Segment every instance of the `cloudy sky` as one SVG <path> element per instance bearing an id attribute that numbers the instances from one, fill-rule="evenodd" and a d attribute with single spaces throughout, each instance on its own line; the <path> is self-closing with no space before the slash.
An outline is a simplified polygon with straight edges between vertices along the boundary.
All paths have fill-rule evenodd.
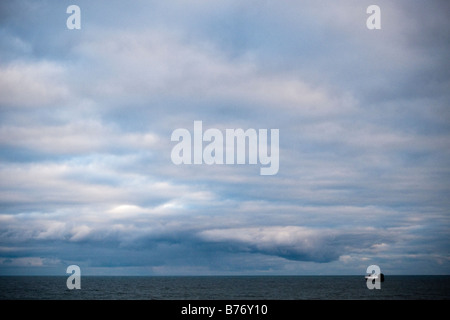
<path id="1" fill-rule="evenodd" d="M 68 265 L 79 265 L 83 274 L 104 275 L 364 274 L 368 265 L 377 264 L 385 274 L 450 274 L 450 25 L 448 1 L 325 0 L 321 1 L 220 0 L 216 1 L 12 1 L 0 1 L 0 274 L 64 274 Z M 192 131 L 195 120 L 203 121 L 203 128 L 280 129 L 279 172 L 271 176 L 260 175 L 260 165 L 176 165 L 171 162 L 172 132 L 179 127 Z M 381 30 L 368 30 L 366 8 L 373 3 L 381 7 Z M 68 30 L 66 7 L 76 3 L 81 9 L 81 30 Z"/>

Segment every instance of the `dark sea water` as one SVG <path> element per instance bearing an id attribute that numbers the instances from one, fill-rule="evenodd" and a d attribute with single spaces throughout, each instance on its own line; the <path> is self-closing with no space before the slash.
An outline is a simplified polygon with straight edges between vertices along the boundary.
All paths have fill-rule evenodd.
<path id="1" fill-rule="evenodd" d="M 124 300 L 240 300 L 298 300 L 302 299 L 339 300 L 381 299 L 389 300 L 417 299 L 422 300 L 429 299 L 433 300 L 450 299 L 450 276 L 386 276 L 380 290 L 368 290 L 363 276 L 245 276 L 165 277 L 113 277 L 82 276 L 80 290 L 69 290 L 66 286 L 67 277 L 61 276 L 5 276 L 0 278 L 0 299 L 21 299 L 68 300 L 72 299 L 83 300 L 101 300 L 105 299 Z"/>

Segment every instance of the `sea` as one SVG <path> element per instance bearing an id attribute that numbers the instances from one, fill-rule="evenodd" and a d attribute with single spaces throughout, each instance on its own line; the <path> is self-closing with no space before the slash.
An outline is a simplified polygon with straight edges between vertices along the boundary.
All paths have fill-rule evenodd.
<path id="1" fill-rule="evenodd" d="M 379 289 L 368 289 L 364 276 L 81 276 L 81 289 L 68 289 L 66 284 L 67 276 L 0 276 L 0 300 L 446 300 L 450 299 L 450 276 L 410 276 L 386 275 Z"/>

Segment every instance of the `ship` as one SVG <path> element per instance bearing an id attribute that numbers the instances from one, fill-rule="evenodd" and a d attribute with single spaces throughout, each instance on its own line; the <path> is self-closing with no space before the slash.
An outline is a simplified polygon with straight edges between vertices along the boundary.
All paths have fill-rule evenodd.
<path id="1" fill-rule="evenodd" d="M 377 279 L 380 278 L 380 282 L 384 282 L 384 274 L 382 273 L 378 274 L 374 274 L 366 275 L 365 277 L 366 281 L 370 279 L 372 279 L 372 281 Z"/>

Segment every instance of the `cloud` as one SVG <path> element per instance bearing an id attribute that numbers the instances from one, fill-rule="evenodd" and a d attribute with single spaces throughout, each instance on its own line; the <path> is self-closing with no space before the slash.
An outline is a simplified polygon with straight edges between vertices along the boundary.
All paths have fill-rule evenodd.
<path id="1" fill-rule="evenodd" d="M 312 86 L 300 77 L 273 71 L 268 73 L 261 69 L 255 60 L 244 56 L 236 58 L 228 55 L 212 44 L 203 42 L 185 42 L 183 33 L 149 29 L 141 32 L 119 32 L 112 37 L 101 36 L 79 45 L 76 49 L 77 55 L 89 60 L 98 70 L 93 79 L 94 85 L 82 89 L 85 94 L 94 97 L 107 96 L 109 101 L 115 97 L 113 104 L 123 104 L 125 99 L 140 104 L 145 100 L 152 105 L 155 96 L 173 99 L 205 100 L 212 104 L 222 101 L 238 104 L 245 108 L 260 110 L 265 108 L 310 116 L 327 115 L 351 111 L 355 103 L 350 96 L 336 92 L 328 92 L 326 88 Z M 168 105 L 169 110 L 178 111 L 172 105 Z M 113 76 L 120 73 L 122 77 Z M 184 108 L 183 113 L 188 111 Z"/>
<path id="2" fill-rule="evenodd" d="M 160 138 L 154 134 L 150 133 L 122 133 L 116 129 L 95 121 L 85 121 L 83 122 L 72 122 L 67 124 L 55 126 L 10 126 L 3 126 L 0 130 L 0 144 L 7 146 L 20 147 L 30 149 L 39 153 L 78 155 L 85 154 L 119 150 L 121 149 L 136 150 L 150 150 L 158 144 Z"/>
<path id="3" fill-rule="evenodd" d="M 382 10 L 382 30 L 372 32 L 365 27 L 367 2 L 348 0 L 337 3 L 312 1 L 260 2 L 217 1 L 171 2 L 137 2 L 131 6 L 118 1 L 80 1 L 83 23 L 80 31 L 66 29 L 66 5 L 20 1 L 0 3 L 0 260 L 0 272 L 17 269 L 33 275 L 33 267 L 53 272 L 68 263 L 81 264 L 93 273 L 182 274 L 189 272 L 204 274 L 306 274 L 363 273 L 369 263 L 382 264 L 383 269 L 396 273 L 448 273 L 448 223 L 449 104 L 447 60 L 449 23 L 442 3 L 378 2 Z M 170 159 L 172 131 L 178 128 L 192 129 L 194 120 L 202 120 L 205 128 L 280 129 L 280 170 L 276 176 L 260 177 L 258 165 L 174 165 Z"/>
<path id="4" fill-rule="evenodd" d="M 29 108 L 43 106 L 54 105 L 62 102 L 68 98 L 69 90 L 61 81 L 64 75 L 64 68 L 56 63 L 44 61 L 35 63 L 27 63 L 18 61 L 5 66 L 0 66 L 0 105 L 4 107 L 13 108 Z"/>
<path id="5" fill-rule="evenodd" d="M 5 259 L 1 259 L 0 263 L 2 264 L 6 264 L 12 266 L 20 266 L 18 267 L 29 266 L 36 267 L 36 266 L 40 267 L 43 266 L 43 259 L 39 257 L 25 257 L 25 258 Z"/>
<path id="6" fill-rule="evenodd" d="M 352 230 L 326 229 L 317 229 L 294 226 L 272 227 L 250 228 L 216 229 L 203 231 L 198 235 L 207 241 L 227 243 L 227 245 L 233 247 L 239 251 L 248 251 L 254 253 L 259 253 L 277 256 L 292 260 L 303 261 L 311 261 L 324 263 L 336 260 L 342 255 L 363 249 L 374 248 L 374 245 L 378 250 L 380 245 L 376 243 L 368 245 L 382 235 L 383 231 L 371 229 Z M 383 238 L 388 241 L 393 239 L 387 239 L 385 235 Z"/>

